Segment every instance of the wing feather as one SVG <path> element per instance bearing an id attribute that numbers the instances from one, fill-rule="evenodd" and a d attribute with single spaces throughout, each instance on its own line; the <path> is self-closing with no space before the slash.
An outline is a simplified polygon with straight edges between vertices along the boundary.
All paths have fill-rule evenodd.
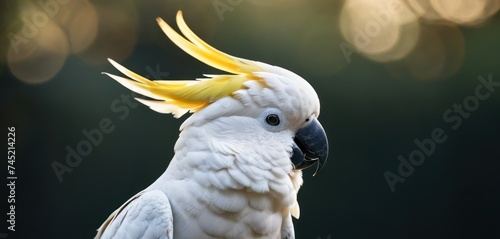
<path id="1" fill-rule="evenodd" d="M 173 219 L 170 204 L 165 194 L 157 189 L 149 192 L 141 192 L 135 195 L 110 215 L 97 231 L 96 239 L 137 239 L 141 238 L 148 239 L 173 239 Z"/>

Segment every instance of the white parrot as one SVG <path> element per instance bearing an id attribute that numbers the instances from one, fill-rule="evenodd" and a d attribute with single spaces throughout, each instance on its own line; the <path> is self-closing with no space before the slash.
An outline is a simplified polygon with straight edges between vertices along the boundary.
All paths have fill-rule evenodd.
<path id="1" fill-rule="evenodd" d="M 181 126 L 179 138 L 175 145 L 175 154 L 165 172 L 151 185 L 131 198 L 109 216 L 99 229 L 95 238 L 159 238 L 163 239 L 242 238 L 295 238 L 292 216 L 299 218 L 298 191 L 303 182 L 301 170 L 318 162 L 316 173 L 324 166 L 328 153 L 328 141 L 325 133 L 317 118 L 320 112 L 320 104 L 316 92 L 304 79 L 292 72 L 279 67 L 235 57 L 216 50 L 203 41 L 190 30 L 179 11 L 176 18 L 178 26 L 184 37 L 158 17 L 157 22 L 166 35 L 179 47 L 192 56 L 208 65 L 233 74 L 217 75 L 205 75 L 205 79 L 189 80 L 161 80 L 151 81 L 110 60 L 111 64 L 130 79 L 105 73 L 129 89 L 153 100 L 136 99 L 159 113 L 171 113 L 177 118 L 188 112 L 194 112 Z"/>

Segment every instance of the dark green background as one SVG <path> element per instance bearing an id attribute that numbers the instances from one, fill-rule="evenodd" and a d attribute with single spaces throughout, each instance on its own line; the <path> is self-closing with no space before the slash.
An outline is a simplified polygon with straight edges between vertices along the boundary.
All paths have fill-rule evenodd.
<path id="1" fill-rule="evenodd" d="M 465 59 L 458 72 L 443 79 L 421 81 L 410 76 L 395 79 L 388 71 L 386 65 L 371 61 L 357 54 L 352 55 L 352 62 L 334 74 L 319 76 L 298 62 L 309 60 L 292 53 L 297 47 L 290 35 L 302 36 L 304 28 L 291 24 L 284 28 L 274 29 L 272 23 L 282 21 L 282 15 L 294 9 L 292 3 L 283 3 L 282 8 L 265 8 L 243 2 L 220 21 L 209 3 L 206 10 L 216 25 L 214 35 L 205 35 L 199 21 L 191 20 L 188 4 L 173 1 L 175 7 L 149 12 L 138 10 L 141 28 L 152 28 L 156 42 L 145 41 L 153 36 L 141 35 L 133 52 L 122 64 L 142 75 L 148 74 L 144 67 L 159 65 L 161 71 L 169 72 L 169 79 L 192 79 L 204 73 L 219 73 L 178 49 L 163 35 L 154 20 L 159 15 L 173 25 L 176 9 L 184 9 L 187 23 L 212 45 L 233 55 L 281 66 L 297 73 L 310 82 L 320 97 L 322 109 L 320 119 L 330 139 L 330 158 L 324 170 L 317 177 L 312 177 L 313 170 L 305 170 L 305 182 L 299 194 L 301 218 L 295 222 L 296 238 L 500 238 L 500 88 L 478 106 L 457 130 L 452 130 L 449 123 L 443 121 L 443 113 L 456 103 L 461 104 L 466 97 L 473 94 L 478 82 L 477 77 L 492 74 L 493 80 L 500 83 L 500 16 L 496 16 L 485 26 L 461 29 L 465 39 Z M 16 126 L 17 168 L 16 231 L 7 238 L 93 238 L 96 229 L 108 215 L 130 197 L 153 182 L 166 168 L 172 156 L 179 126 L 186 117 L 176 120 L 170 115 L 159 114 L 140 104 L 123 120 L 109 106 L 129 91 L 100 72 L 119 73 L 108 64 L 92 65 L 75 56 L 70 56 L 56 77 L 44 84 L 28 85 L 14 78 L 4 63 L 0 64 L 1 127 L 6 139 L 7 126 Z M 396 184 L 396 192 L 391 192 L 383 176 L 384 171 L 397 172 L 399 154 L 405 157 L 416 148 L 413 140 L 428 138 L 434 128 L 443 128 L 448 138 L 445 142 L 436 146 L 435 152 L 402 183 Z M 115 127 L 72 173 L 64 174 L 60 183 L 51 166 L 52 161 L 64 162 L 66 145 L 74 148 L 84 137 L 80 131 L 95 129 L 103 118 L 109 118 Z M 263 14 L 270 19 L 268 28 L 264 30 L 240 26 Z M 316 2 L 312 11 L 337 14 L 339 5 Z M 2 206 L 0 233 L 6 233 L 5 214 L 6 208 Z M 15 4 L 5 4 L 4 12 L 15 11 Z M 323 25 L 338 32 L 338 26 L 332 23 Z M 7 165 L 6 158 L 0 165 L 3 176 Z M 2 198 L 7 196 L 6 186 L 2 186 Z M 330 54 L 342 55 L 340 49 Z M 321 51 L 312 46 L 310 51 Z"/>

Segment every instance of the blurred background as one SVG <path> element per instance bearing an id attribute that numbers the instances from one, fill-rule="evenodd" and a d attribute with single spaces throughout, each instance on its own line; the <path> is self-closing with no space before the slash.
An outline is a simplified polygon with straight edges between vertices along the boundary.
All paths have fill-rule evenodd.
<path id="1" fill-rule="evenodd" d="M 135 95 L 100 72 L 118 73 L 105 59 L 111 58 L 149 79 L 193 79 L 205 73 L 221 73 L 192 58 L 172 44 L 156 24 L 155 17 L 161 17 L 174 27 L 176 11 L 182 10 L 187 23 L 200 37 L 215 47 L 232 55 L 260 61 L 290 69 L 308 80 L 317 91 L 322 104 L 321 121 L 329 136 L 331 149 L 329 161 L 320 175 L 312 177 L 312 170 L 306 170 L 304 185 L 299 194 L 301 217 L 295 224 L 297 238 L 500 238 L 500 21 L 498 0 L 348 0 L 341 1 L 257 0 L 121 0 L 93 1 L 61 0 L 21 1 L 8 0 L 0 2 L 0 67 L 1 125 L 6 139 L 8 126 L 16 126 L 16 232 L 7 231 L 6 214 L 8 205 L 2 206 L 0 236 L 6 238 L 93 238 L 95 231 L 111 212 L 133 195 L 153 182 L 166 168 L 172 156 L 179 126 L 186 117 L 176 120 L 170 115 L 159 114 L 130 100 Z M 432 138 L 434 129 L 442 130 L 445 140 L 426 152 L 414 142 Z M 86 135 L 104 124 L 114 129 L 92 144 Z M 2 201 L 6 202 L 9 192 L 7 186 L 2 186 Z M 1 164 L 3 176 L 8 164 L 6 157 Z"/>

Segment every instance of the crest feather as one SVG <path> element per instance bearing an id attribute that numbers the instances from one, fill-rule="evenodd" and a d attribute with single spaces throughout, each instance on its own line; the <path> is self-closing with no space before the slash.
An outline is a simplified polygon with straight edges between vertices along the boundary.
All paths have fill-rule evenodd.
<path id="1" fill-rule="evenodd" d="M 165 22 L 161 18 L 157 18 L 158 24 L 170 40 L 187 53 L 210 66 L 236 75 L 204 75 L 209 78 L 193 80 L 164 80 L 152 81 L 129 70 L 113 60 L 108 59 L 111 64 L 130 79 L 106 73 L 109 76 L 124 86 L 133 91 L 156 100 L 152 100 L 136 99 L 140 102 L 161 113 L 172 113 L 177 118 L 188 112 L 195 112 L 207 106 L 211 103 L 226 96 L 230 96 L 233 92 L 245 88 L 244 83 L 249 80 L 260 80 L 260 78 L 252 73 L 265 71 L 265 69 L 259 66 L 256 62 L 232 56 L 224 53 L 212 47 L 202 40 L 190 30 L 183 18 L 181 10 L 179 11 L 176 18 L 178 26 L 181 32 L 185 37 L 182 36 L 174 30 Z"/>

